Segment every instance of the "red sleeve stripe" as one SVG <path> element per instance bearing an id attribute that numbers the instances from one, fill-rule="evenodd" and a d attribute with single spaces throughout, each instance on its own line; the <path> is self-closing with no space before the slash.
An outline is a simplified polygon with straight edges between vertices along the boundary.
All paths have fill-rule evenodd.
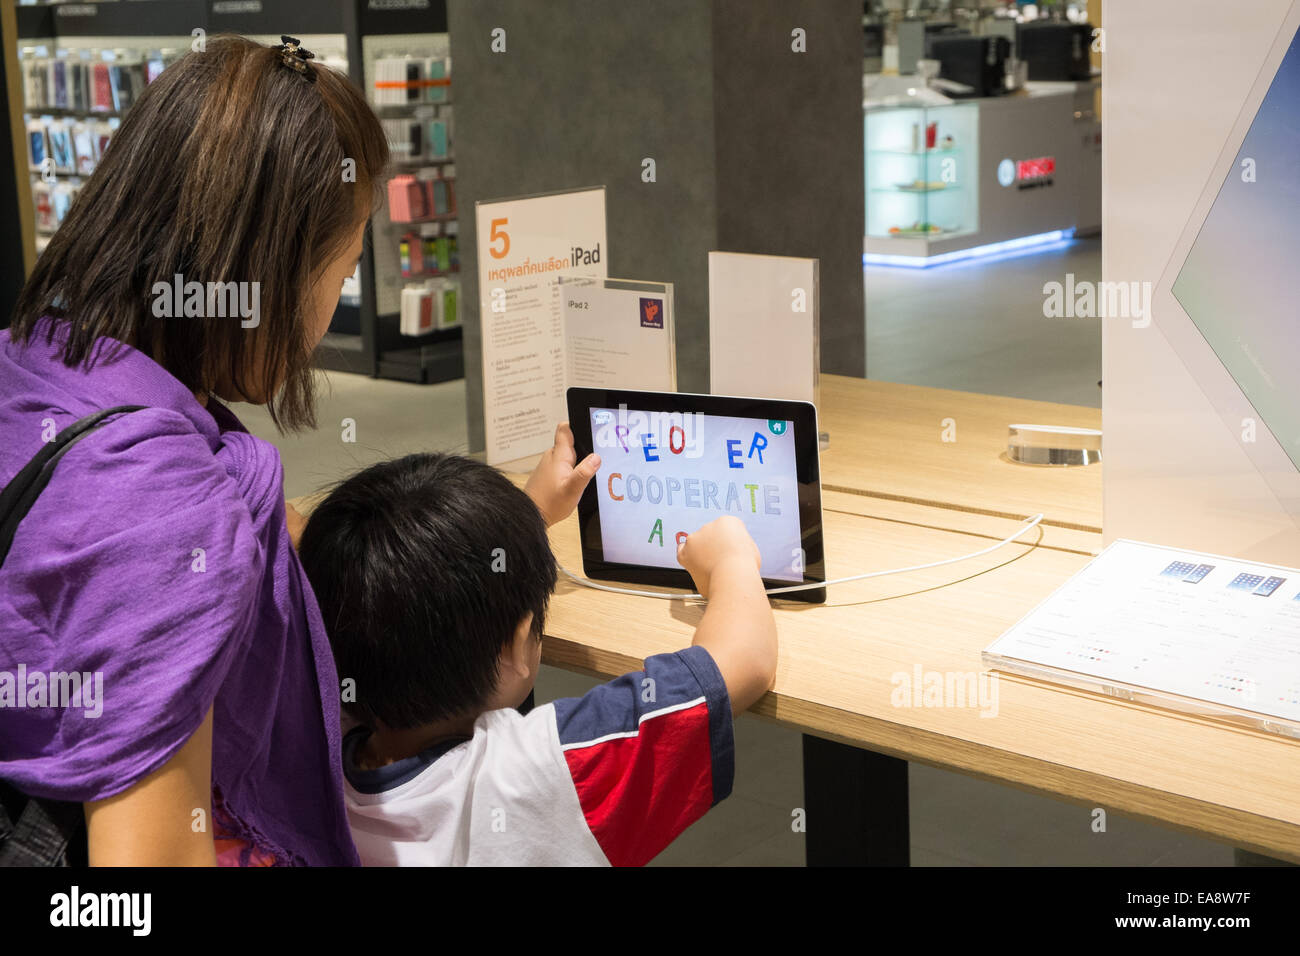
<path id="1" fill-rule="evenodd" d="M 692 700 L 665 707 L 659 710 L 645 713 L 639 717 L 637 729 L 629 731 L 611 733 L 589 740 L 570 743 L 562 745 L 562 750 L 567 751 L 590 747 L 616 739 L 636 737 L 640 732 L 640 725 L 651 719 L 695 707 L 708 701 L 702 695 Z"/>
<path id="2" fill-rule="evenodd" d="M 564 753 L 587 825 L 611 864 L 618 866 L 638 866 L 648 862 L 709 809 L 714 799 L 713 764 L 709 728 L 709 710 L 704 696 L 697 700 L 645 715 L 637 732 L 613 734 L 594 742 L 566 746 Z M 663 717 L 644 723 L 648 717 Z"/>

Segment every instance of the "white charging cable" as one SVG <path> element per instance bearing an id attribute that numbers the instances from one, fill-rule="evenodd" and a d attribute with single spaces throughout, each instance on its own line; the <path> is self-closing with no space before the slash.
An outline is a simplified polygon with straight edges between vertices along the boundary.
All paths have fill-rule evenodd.
<path id="1" fill-rule="evenodd" d="M 876 577 L 934 568 L 975 558 L 992 552 L 1012 542 L 1039 524 L 1044 518 L 1043 513 L 1037 513 L 1023 520 L 1022 527 L 1013 534 L 984 549 L 964 555 L 921 565 L 871 572 L 820 582 L 813 582 L 790 586 L 766 589 L 765 593 L 769 595 L 826 587 Z M 632 595 L 671 600 L 703 599 L 703 595 L 696 593 L 672 592 L 666 593 L 622 588 L 597 583 L 577 575 L 560 565 L 559 569 L 579 585 L 599 590 Z"/>

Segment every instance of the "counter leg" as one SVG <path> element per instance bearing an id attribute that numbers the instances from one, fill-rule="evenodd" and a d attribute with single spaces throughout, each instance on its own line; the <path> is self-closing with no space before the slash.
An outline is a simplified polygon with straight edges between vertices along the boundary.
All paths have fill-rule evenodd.
<path id="1" fill-rule="evenodd" d="M 805 734 L 803 738 L 803 772 L 806 819 L 806 861 L 808 866 L 910 866 L 910 840 L 907 761 Z"/>

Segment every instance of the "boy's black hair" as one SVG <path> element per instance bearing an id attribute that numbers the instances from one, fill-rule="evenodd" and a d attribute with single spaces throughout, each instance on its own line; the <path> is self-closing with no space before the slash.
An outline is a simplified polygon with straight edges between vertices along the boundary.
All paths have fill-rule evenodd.
<path id="1" fill-rule="evenodd" d="M 377 720 L 391 728 L 412 728 L 442 719 L 472 714 L 483 707 L 497 683 L 499 655 L 530 611 L 534 635 L 540 636 L 557 572 L 544 521 L 531 499 L 497 470 L 470 458 L 443 454 L 414 454 L 367 468 L 339 484 L 312 513 L 300 540 L 299 554 L 321 609 L 340 679 L 355 679 L 356 701 L 343 703 L 348 713 L 373 729 Z"/>

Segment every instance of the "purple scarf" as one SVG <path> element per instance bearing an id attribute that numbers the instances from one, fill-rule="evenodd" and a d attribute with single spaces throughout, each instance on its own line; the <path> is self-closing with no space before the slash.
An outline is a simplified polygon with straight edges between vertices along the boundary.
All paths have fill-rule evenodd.
<path id="1" fill-rule="evenodd" d="M 64 326 L 45 319 L 24 348 L 0 331 L 0 486 L 10 481 L 56 431 L 97 410 L 129 403 L 148 407 L 112 420 L 73 446 L 20 526 L 0 575 L 0 776 L 31 795 L 76 802 L 101 800 L 127 789 L 172 758 L 213 709 L 212 782 L 236 832 L 291 864 L 356 865 L 342 794 L 338 680 L 318 607 L 286 531 L 281 464 L 274 446 L 249 434 L 230 411 L 214 402 L 210 411 L 158 364 L 128 346 L 106 361 L 107 339 L 97 344 L 93 368 L 67 368 L 58 356 Z"/>

